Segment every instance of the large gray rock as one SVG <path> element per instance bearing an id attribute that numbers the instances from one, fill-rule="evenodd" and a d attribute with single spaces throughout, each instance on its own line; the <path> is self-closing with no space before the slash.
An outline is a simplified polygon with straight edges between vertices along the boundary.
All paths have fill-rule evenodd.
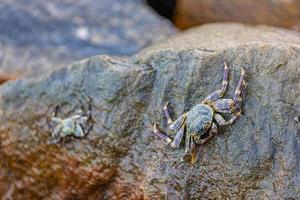
<path id="1" fill-rule="evenodd" d="M 299 123 L 294 121 L 294 117 L 300 114 L 300 34 L 288 30 L 266 27 L 252 27 L 236 24 L 210 24 L 179 34 L 165 42 L 146 49 L 129 59 L 122 59 L 115 57 L 96 56 L 44 75 L 37 80 L 23 79 L 3 85 L 0 89 L 1 98 L 0 103 L 1 118 L 0 147 L 1 164 L 0 183 L 0 196 L 15 199 L 101 199 L 296 199 L 300 198 L 299 153 Z M 186 164 L 174 170 L 172 165 L 184 154 L 184 147 L 173 150 L 151 133 L 150 125 L 154 122 L 158 122 L 166 129 L 166 123 L 161 110 L 163 104 L 169 99 L 173 108 L 173 115 L 178 116 L 202 100 L 209 94 L 220 87 L 224 61 L 230 66 L 230 84 L 226 97 L 232 97 L 240 74 L 240 67 L 245 68 L 247 88 L 243 107 L 244 113 L 234 125 L 224 129 L 206 145 L 197 147 L 197 162 L 194 168 Z M 46 122 L 56 104 L 63 106 L 61 116 L 71 116 L 80 104 L 86 101 L 86 96 L 93 98 L 93 116 L 97 123 L 87 138 L 79 139 L 71 138 L 60 144 L 48 146 L 49 135 Z"/>
<path id="2" fill-rule="evenodd" d="M 10 0 L 0 2 L 0 74 L 13 75 L 17 76 L 22 75 L 28 75 L 35 76 L 52 68 L 62 66 L 87 57 L 100 54 L 106 54 L 124 56 L 131 55 L 143 48 L 149 45 L 164 39 L 177 31 L 167 20 L 160 17 L 145 4 L 144 0 L 55 0 L 47 2 L 42 2 L 38 0 Z"/>

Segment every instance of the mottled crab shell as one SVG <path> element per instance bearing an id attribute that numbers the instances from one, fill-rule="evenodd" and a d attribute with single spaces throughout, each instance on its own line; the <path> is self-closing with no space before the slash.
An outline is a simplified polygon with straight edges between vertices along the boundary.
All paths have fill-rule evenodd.
<path id="1" fill-rule="evenodd" d="M 74 122 L 70 119 L 69 118 L 64 120 L 63 119 L 63 124 L 61 132 L 61 136 L 64 137 L 64 136 L 73 135 L 75 131 L 76 126 Z"/>
<path id="2" fill-rule="evenodd" d="M 207 105 L 203 104 L 196 104 L 187 114 L 186 123 L 187 131 L 187 135 L 195 135 L 196 137 L 200 137 L 205 134 L 208 129 L 209 129 L 211 125 L 213 120 L 214 112 L 212 108 Z"/>
<path id="3" fill-rule="evenodd" d="M 74 132 L 74 136 L 79 137 L 83 137 L 85 135 L 83 130 L 81 126 L 78 124 L 76 124 L 76 128 Z"/>

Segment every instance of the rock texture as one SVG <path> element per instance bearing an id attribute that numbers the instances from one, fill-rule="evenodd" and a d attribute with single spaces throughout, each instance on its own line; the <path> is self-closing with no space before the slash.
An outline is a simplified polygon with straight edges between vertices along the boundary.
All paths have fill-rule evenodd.
<path id="1" fill-rule="evenodd" d="M 176 8 L 174 12 L 174 21 L 177 26 L 184 29 L 201 24 L 212 22 L 239 22 L 253 24 L 264 24 L 280 26 L 300 30 L 300 26 L 299 22 L 300 18 L 300 1 L 294 0 L 247 0 L 249 1 L 232 0 L 229 2 L 226 0 L 176 0 Z"/>
<path id="2" fill-rule="evenodd" d="M 236 24 L 210 24 L 179 34 L 163 43 L 148 48 L 128 59 L 123 59 L 116 57 L 96 56 L 44 75 L 38 79 L 23 79 L 4 84 L 0 89 L 0 114 L 1 119 L 0 132 L 0 197 L 7 199 L 114 199 L 300 199 L 299 157 L 300 153 L 299 123 L 293 119 L 300 114 L 300 35 L 296 32 L 268 27 L 252 27 Z M 186 164 L 174 170 L 172 165 L 184 154 L 184 147 L 173 150 L 152 134 L 149 126 L 156 120 L 166 129 L 166 123 L 160 107 L 169 99 L 173 108 L 173 115 L 177 116 L 199 102 L 207 95 L 220 87 L 224 60 L 230 67 L 230 85 L 226 97 L 232 97 L 240 74 L 240 66 L 245 69 L 247 86 L 244 104 L 244 113 L 235 124 L 225 129 L 206 145 L 197 147 L 197 162 L 194 168 Z M 49 134 L 46 123 L 55 105 L 62 105 L 60 116 L 69 116 L 85 101 L 88 95 L 93 99 L 93 115 L 96 122 L 94 128 L 88 136 L 82 139 L 70 138 L 61 144 L 48 145 Z"/>
<path id="3" fill-rule="evenodd" d="M 100 54 L 121 55 L 131 55 L 144 47 L 164 39 L 177 31 L 168 21 L 161 18 L 149 8 L 143 0 L 104 0 L 100 1 L 94 0 L 54 0 L 50 2 L 43 2 L 36 0 L 26 0 L 22 1 L 12 0 L 5 0 L 0 2 L 0 74 L 13 76 L 26 75 L 30 75 L 34 76 L 42 72 L 52 68 L 62 66 L 87 57 Z"/>

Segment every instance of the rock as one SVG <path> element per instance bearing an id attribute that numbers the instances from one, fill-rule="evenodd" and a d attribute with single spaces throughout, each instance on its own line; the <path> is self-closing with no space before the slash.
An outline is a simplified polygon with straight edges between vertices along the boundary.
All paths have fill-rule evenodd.
<path id="1" fill-rule="evenodd" d="M 33 77 L 43 72 L 55 67 L 59 67 L 90 56 L 101 54 L 106 54 L 124 56 L 131 55 L 143 48 L 149 45 L 164 39 L 176 32 L 176 30 L 170 22 L 161 18 L 149 8 L 143 0 L 115 0 L 111 1 L 107 0 L 98 1 L 94 0 L 77 1 L 73 0 L 55 0 L 47 3 L 36 0 L 21 1 L 13 0 L 2 2 L 0 6 L 0 74 L 11 76 L 29 75 Z"/>
<path id="2" fill-rule="evenodd" d="M 225 0 L 200 0 L 196 1 L 192 0 L 177 0 L 173 20 L 177 26 L 183 29 L 211 22 L 241 22 L 251 24 L 264 24 L 280 26 L 300 30 L 300 26 L 299 22 L 300 18 L 300 1 L 280 0 L 273 1 L 271 0 L 255 0 L 247 1 L 233 0 L 229 2 Z"/>
<path id="3" fill-rule="evenodd" d="M 294 121 L 294 116 L 300 116 L 300 76 L 299 72 L 300 56 L 300 34 L 288 30 L 263 26 L 253 27 L 237 24 L 210 24 L 184 32 L 160 44 L 150 47 L 127 59 L 116 57 L 96 56 L 52 72 L 37 79 L 25 79 L 13 81 L 0 87 L 0 114 L 1 119 L 0 132 L 0 165 L 2 170 L 0 174 L 0 197 L 10 197 L 14 199 L 112 199 L 290 199 L 299 198 L 299 123 Z M 247 88 L 243 114 L 235 124 L 223 130 L 206 145 L 197 147 L 197 162 L 194 168 L 187 164 L 181 166 L 177 169 L 173 169 L 173 165 L 184 153 L 184 147 L 174 150 L 151 133 L 151 123 L 158 122 L 165 130 L 167 126 L 161 110 L 163 104 L 169 99 L 173 108 L 173 117 L 187 111 L 195 104 L 220 87 L 224 61 L 230 66 L 230 83 L 226 97 L 232 97 L 240 74 L 241 67 L 245 68 Z M 55 105 L 62 105 L 61 117 L 71 116 L 89 95 L 93 99 L 92 112 L 96 124 L 90 134 L 84 139 L 70 138 L 60 144 L 48 145 L 49 134 L 46 122 Z"/>
<path id="4" fill-rule="evenodd" d="M 173 14 L 176 4 L 176 0 L 166 0 L 162 1 L 152 0 L 147 0 L 147 3 L 155 10 L 161 15 L 171 20 L 172 20 Z"/>

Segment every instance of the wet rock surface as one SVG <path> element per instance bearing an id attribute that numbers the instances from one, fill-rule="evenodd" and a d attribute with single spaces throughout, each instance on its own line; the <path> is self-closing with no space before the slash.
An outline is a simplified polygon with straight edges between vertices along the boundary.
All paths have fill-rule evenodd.
<path id="1" fill-rule="evenodd" d="M 300 114 L 300 74 L 299 70 L 300 36 L 297 32 L 268 27 L 252 27 L 236 24 L 211 24 L 192 29 L 155 46 L 145 49 L 127 60 L 118 57 L 96 56 L 44 75 L 38 79 L 26 79 L 14 81 L 1 86 L 0 91 L 1 98 L 0 103 L 1 118 L 0 133 L 0 197 L 17 199 L 106 199 L 286 199 L 296 199 L 300 197 L 299 188 L 300 181 L 299 172 L 300 151 L 299 140 L 299 124 L 293 119 Z M 235 124 L 224 129 L 206 145 L 197 147 L 197 162 L 194 168 L 186 164 L 174 170 L 173 165 L 184 153 L 183 144 L 179 149 L 173 150 L 151 133 L 150 125 L 157 121 L 165 130 L 167 126 L 161 110 L 164 103 L 169 100 L 173 109 L 173 117 L 178 116 L 192 107 L 221 86 L 224 61 L 230 66 L 230 78 L 229 89 L 225 97 L 232 97 L 239 77 L 241 67 L 245 68 L 247 89 L 243 107 L 243 114 Z M 56 104 L 63 107 L 60 116 L 71 116 L 80 105 L 85 103 L 87 95 L 93 99 L 92 112 L 95 121 L 94 130 L 84 139 L 69 138 L 61 144 L 48 145 L 49 134 L 46 122 Z"/>
<path id="2" fill-rule="evenodd" d="M 52 68 L 62 66 L 87 57 L 100 54 L 121 55 L 131 55 L 143 48 L 149 45 L 164 39 L 177 31 L 168 21 L 161 18 L 150 8 L 146 4 L 143 0 L 115 0 L 111 1 L 105 0 L 98 1 L 92 0 L 82 0 L 78 1 L 70 0 L 56 0 L 49 2 L 43 2 L 36 0 L 26 0 L 22 1 L 10 0 L 0 2 L 0 73 L 4 75 L 30 75 L 34 76 Z"/>

